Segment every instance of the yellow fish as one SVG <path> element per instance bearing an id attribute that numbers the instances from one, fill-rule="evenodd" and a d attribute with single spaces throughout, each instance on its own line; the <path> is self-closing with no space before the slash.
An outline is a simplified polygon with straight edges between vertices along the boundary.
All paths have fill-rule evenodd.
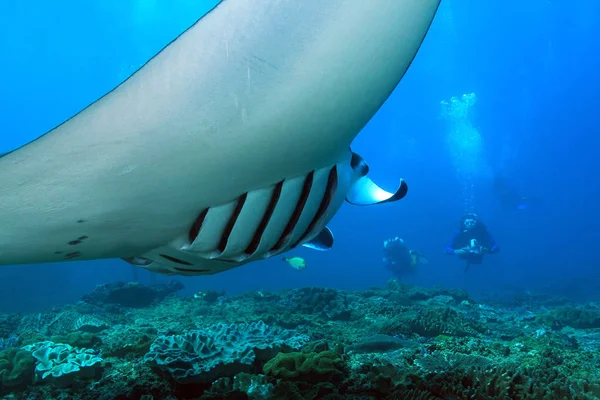
<path id="1" fill-rule="evenodd" d="M 300 257 L 290 257 L 292 258 L 283 257 L 283 260 L 288 263 L 291 267 L 297 270 L 302 270 L 306 268 L 306 263 L 304 259 Z"/>

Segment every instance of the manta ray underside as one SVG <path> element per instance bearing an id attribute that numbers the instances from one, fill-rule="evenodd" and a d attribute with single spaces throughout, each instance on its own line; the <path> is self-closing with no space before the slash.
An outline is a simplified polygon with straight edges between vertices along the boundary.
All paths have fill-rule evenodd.
<path id="1" fill-rule="evenodd" d="M 348 0 L 224 0 L 116 88 L 40 138 L 0 158 L 0 261 L 1 265 L 116 258 L 162 273 L 191 275 L 216 273 L 256 260 L 267 258 L 301 245 L 323 250 L 332 246 L 334 237 L 326 227 L 344 201 L 364 205 L 397 200 L 405 195 L 408 187 L 402 180 L 396 193 L 385 192 L 368 179 L 366 162 L 350 150 L 351 142 L 396 87 L 416 54 L 437 9 L 440 0 L 379 0 L 375 2 Z"/>

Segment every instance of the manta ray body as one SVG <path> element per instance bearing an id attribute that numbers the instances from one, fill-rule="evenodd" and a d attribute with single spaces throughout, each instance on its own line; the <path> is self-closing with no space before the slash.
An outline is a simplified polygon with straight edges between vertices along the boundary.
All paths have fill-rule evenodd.
<path id="1" fill-rule="evenodd" d="M 256 260 L 267 258 L 301 245 L 325 251 L 333 245 L 333 236 L 326 226 L 345 200 L 359 206 L 402 199 L 408 188 L 402 180 L 395 194 L 378 188 L 367 176 L 368 168 L 364 160 L 350 149 L 351 142 L 392 92 L 411 63 L 433 19 L 440 0 L 379 0 L 375 2 L 348 0 L 223 0 L 116 88 L 35 141 L 0 157 L 0 261 L 2 265 L 116 258 L 160 273 L 190 275 L 213 274 Z"/>

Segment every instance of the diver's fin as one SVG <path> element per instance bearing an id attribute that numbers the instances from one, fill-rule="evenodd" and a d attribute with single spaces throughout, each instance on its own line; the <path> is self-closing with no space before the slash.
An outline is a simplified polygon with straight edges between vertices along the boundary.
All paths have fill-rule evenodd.
<path id="1" fill-rule="evenodd" d="M 315 250 L 324 251 L 329 250 L 333 246 L 334 240 L 333 235 L 331 231 L 328 227 L 324 227 L 321 231 L 316 237 L 309 241 L 303 244 L 304 247 L 310 248 Z"/>
<path id="2" fill-rule="evenodd" d="M 346 201 L 351 204 L 362 206 L 378 204 L 400 200 L 407 194 L 408 186 L 404 180 L 400 179 L 400 185 L 394 193 L 387 192 L 378 186 L 367 176 L 361 176 L 354 184 L 346 196 Z"/>

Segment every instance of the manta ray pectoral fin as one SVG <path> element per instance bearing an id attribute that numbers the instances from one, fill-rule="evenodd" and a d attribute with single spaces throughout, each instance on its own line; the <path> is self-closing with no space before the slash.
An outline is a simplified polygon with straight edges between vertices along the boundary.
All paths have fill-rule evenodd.
<path id="1" fill-rule="evenodd" d="M 334 239 L 333 235 L 331 231 L 328 227 L 324 227 L 317 236 L 302 245 L 304 247 L 310 248 L 314 250 L 325 251 L 331 249 L 334 243 Z"/>
<path id="2" fill-rule="evenodd" d="M 352 153 L 352 166 L 358 176 L 356 180 L 351 187 L 346 196 L 346 201 L 351 204 L 362 206 L 392 202 L 402 199 L 408 193 L 408 186 L 402 178 L 400 181 L 400 185 L 394 193 L 387 192 L 374 183 L 368 176 L 369 168 L 365 161 L 357 153 Z"/>

